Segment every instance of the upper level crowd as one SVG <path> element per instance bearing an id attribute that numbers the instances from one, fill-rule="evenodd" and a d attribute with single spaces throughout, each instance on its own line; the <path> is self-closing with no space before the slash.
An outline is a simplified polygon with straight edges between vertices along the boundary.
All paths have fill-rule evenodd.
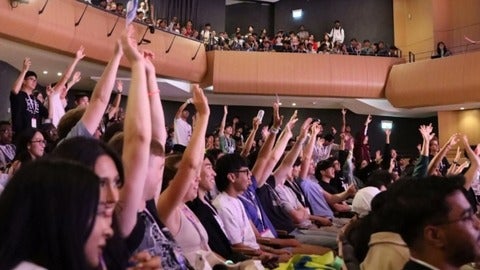
<path id="1" fill-rule="evenodd" d="M 480 147 L 471 147 L 466 134 L 456 133 L 441 147 L 431 124 L 420 125 L 417 134 L 401 134 L 401 136 L 420 136 L 422 140 L 415 157 L 399 157 L 395 148 L 390 142 L 391 130 L 386 130 L 383 150 L 369 149 L 369 126 L 375 116 L 367 115 L 360 130 L 352 130 L 346 109 L 341 111 L 342 127 L 328 129 L 312 118 L 300 119 L 296 110 L 291 116 L 282 116 L 278 99 L 272 104 L 272 123 L 265 126 L 262 112 L 250 120 L 229 117 L 227 105 L 215 134 L 206 134 L 211 112 L 208 100 L 199 85 L 192 85 L 192 96 L 177 109 L 173 127 L 167 128 L 161 100 L 162 89 L 158 88 L 153 51 L 139 50 L 135 30 L 129 26 L 114 44 L 114 51 L 90 97 L 78 96 L 75 108 L 67 109 L 65 99 L 70 87 L 82 79 L 75 66 L 87 55 L 81 46 L 59 81 L 48 87 L 46 93 L 37 92 L 37 75 L 31 70 L 38 68 L 27 57 L 10 93 L 11 119 L 0 122 L 0 165 L 2 169 L 0 181 L 0 269 L 212 269 L 273 269 L 284 263 L 283 267 L 318 269 L 325 266 L 340 270 L 343 265 L 368 269 L 456 269 L 480 259 L 480 222 L 477 216 L 477 190 L 480 165 Z M 115 80 L 121 58 L 127 58 L 131 67 L 131 80 L 126 110 L 119 108 L 123 85 Z M 448 151 L 457 149 L 453 160 L 446 159 Z M 299 126 L 299 134 L 294 134 L 295 126 Z M 343 258 L 335 257 L 341 251 Z"/>

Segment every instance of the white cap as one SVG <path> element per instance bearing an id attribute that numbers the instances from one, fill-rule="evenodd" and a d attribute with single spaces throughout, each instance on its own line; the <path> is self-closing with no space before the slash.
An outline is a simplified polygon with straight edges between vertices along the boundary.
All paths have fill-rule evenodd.
<path id="1" fill-rule="evenodd" d="M 371 210 L 371 202 L 376 195 L 381 192 L 378 188 L 369 186 L 358 190 L 352 201 L 352 211 L 358 214 L 360 216 L 358 217 L 363 217 L 367 215 Z"/>

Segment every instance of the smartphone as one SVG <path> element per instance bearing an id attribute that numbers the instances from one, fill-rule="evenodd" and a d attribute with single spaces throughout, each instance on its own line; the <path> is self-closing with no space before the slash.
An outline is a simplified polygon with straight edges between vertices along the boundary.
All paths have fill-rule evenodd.
<path id="1" fill-rule="evenodd" d="M 263 122 L 262 121 L 264 114 L 264 110 L 259 110 L 257 114 L 257 119 L 258 117 L 259 122 Z"/>

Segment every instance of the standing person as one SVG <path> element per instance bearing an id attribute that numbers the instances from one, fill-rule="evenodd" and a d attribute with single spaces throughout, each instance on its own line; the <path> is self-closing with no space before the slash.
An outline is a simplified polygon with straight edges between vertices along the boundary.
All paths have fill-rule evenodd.
<path id="1" fill-rule="evenodd" d="M 187 99 L 187 101 L 182 104 L 179 108 L 175 116 L 174 123 L 174 131 L 173 144 L 174 142 L 173 150 L 176 152 L 181 152 L 183 153 L 190 140 L 192 133 L 192 127 L 188 122 L 188 118 L 190 114 L 186 108 L 192 101 L 191 99 Z"/>
<path id="2" fill-rule="evenodd" d="M 226 119 L 228 112 L 228 106 L 224 105 L 224 113 L 219 130 L 220 146 L 223 153 L 228 154 L 234 153 L 236 148 L 236 143 L 234 139 L 232 138 L 233 128 L 232 124 L 226 124 Z"/>
<path id="3" fill-rule="evenodd" d="M 333 27 L 328 35 L 332 39 L 331 43 L 334 44 L 338 41 L 338 42 L 343 44 L 345 37 L 344 29 L 342 28 L 339 20 L 336 20 L 334 23 L 334 27 Z"/>
<path id="4" fill-rule="evenodd" d="M 37 77 L 36 73 L 30 70 L 31 65 L 31 61 L 29 58 L 25 58 L 23 62 L 23 68 L 13 86 L 10 95 L 10 100 L 12 119 L 12 126 L 13 130 L 17 135 L 27 128 L 37 128 L 42 123 L 42 119 L 48 117 L 48 109 L 33 95 L 33 91 L 36 89 L 37 83 Z"/>

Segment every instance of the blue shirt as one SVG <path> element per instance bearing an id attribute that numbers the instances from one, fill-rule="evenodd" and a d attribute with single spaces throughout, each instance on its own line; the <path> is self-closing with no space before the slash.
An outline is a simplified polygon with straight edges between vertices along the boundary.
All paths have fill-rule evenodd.
<path id="1" fill-rule="evenodd" d="M 333 218 L 334 214 L 327 202 L 323 193 L 324 192 L 323 188 L 319 185 L 317 181 L 309 179 L 305 180 L 300 179 L 298 182 L 304 193 L 306 198 L 310 204 L 312 210 L 312 214 L 315 215 L 324 217 Z"/>
<path id="2" fill-rule="evenodd" d="M 260 234 L 268 229 L 270 230 L 275 237 L 278 237 L 275 228 L 269 219 L 264 210 L 257 196 L 257 183 L 256 178 L 252 175 L 251 179 L 252 183 L 243 194 L 239 197 L 244 207 L 248 217 L 252 222 Z"/>

